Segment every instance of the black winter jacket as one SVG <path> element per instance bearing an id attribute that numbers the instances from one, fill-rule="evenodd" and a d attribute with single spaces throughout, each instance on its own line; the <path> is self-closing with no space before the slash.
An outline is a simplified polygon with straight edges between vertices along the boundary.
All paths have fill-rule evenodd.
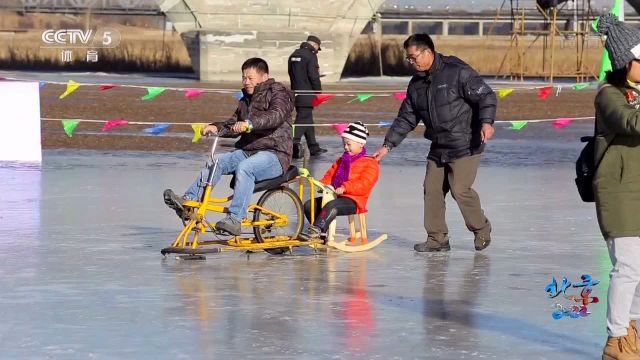
<path id="1" fill-rule="evenodd" d="M 401 106 L 397 116 L 385 137 L 384 144 L 391 148 L 398 146 L 411 131 L 422 121 L 425 125 L 424 137 L 431 140 L 431 147 L 428 155 L 428 159 L 444 163 L 453 161 L 462 157 L 482 153 L 484 146 L 481 141 L 480 128 L 483 123 L 493 124 L 495 118 L 497 101 L 495 93 L 470 66 L 455 56 L 445 56 L 437 53 L 431 71 L 415 74 L 408 85 L 407 96 Z"/>
<path id="2" fill-rule="evenodd" d="M 319 66 L 317 56 L 317 52 L 313 46 L 307 42 L 303 42 L 300 46 L 300 48 L 295 50 L 290 56 L 288 60 L 288 73 L 290 78 L 291 88 L 293 91 L 304 90 L 314 90 L 319 92 L 321 89 L 321 85 L 319 71 Z M 312 107 L 312 102 L 317 93 L 309 92 L 310 95 L 304 95 L 296 94 L 295 101 L 295 106 L 304 107 Z"/>

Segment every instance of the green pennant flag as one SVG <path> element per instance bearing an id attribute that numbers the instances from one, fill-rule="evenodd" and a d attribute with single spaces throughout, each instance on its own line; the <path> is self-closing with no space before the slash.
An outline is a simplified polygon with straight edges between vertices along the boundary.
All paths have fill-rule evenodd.
<path id="1" fill-rule="evenodd" d="M 573 85 L 572 88 L 575 90 L 582 90 L 590 86 L 592 84 L 588 82 L 586 83 L 578 83 Z"/>
<path id="2" fill-rule="evenodd" d="M 375 95 L 371 94 L 359 94 L 358 93 L 357 98 L 360 102 L 363 102 L 369 99 Z"/>
<path id="3" fill-rule="evenodd" d="M 74 131 L 80 122 L 79 120 L 62 120 L 62 124 L 65 132 L 68 137 L 71 138 L 73 134 Z"/>
<path id="4" fill-rule="evenodd" d="M 372 94 L 357 94 L 355 98 L 347 102 L 350 103 L 351 103 L 357 100 L 361 102 L 363 102 L 369 99 L 375 95 Z"/>
<path id="5" fill-rule="evenodd" d="M 608 51 L 604 47 L 601 63 L 600 73 L 599 76 L 599 80 L 605 80 L 606 74 L 612 70 L 612 66 Z M 623 0 L 613 0 L 613 4 L 610 12 L 623 22 Z M 597 19 L 592 22 L 593 29 L 597 32 L 599 18 L 595 18 Z"/>
<path id="6" fill-rule="evenodd" d="M 516 130 L 520 130 L 525 127 L 528 123 L 528 121 L 511 121 L 511 127 L 510 129 Z"/>
<path id="7" fill-rule="evenodd" d="M 167 89 L 160 87 L 149 87 L 148 89 L 147 87 L 148 94 L 142 97 L 141 99 L 146 101 L 154 99 L 156 97 L 165 91 Z"/>

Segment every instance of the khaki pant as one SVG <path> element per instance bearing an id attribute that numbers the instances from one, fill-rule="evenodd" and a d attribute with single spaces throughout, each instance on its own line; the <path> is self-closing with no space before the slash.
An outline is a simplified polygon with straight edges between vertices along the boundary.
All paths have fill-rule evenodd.
<path id="1" fill-rule="evenodd" d="M 475 180 L 480 161 L 480 154 L 461 158 L 449 163 L 442 164 L 428 159 L 424 184 L 424 224 L 428 237 L 442 243 L 447 236 L 448 229 L 445 219 L 445 196 L 450 191 L 462 214 L 467 228 L 475 234 L 489 235 L 492 228 L 481 207 L 479 196 L 471 187 Z"/>

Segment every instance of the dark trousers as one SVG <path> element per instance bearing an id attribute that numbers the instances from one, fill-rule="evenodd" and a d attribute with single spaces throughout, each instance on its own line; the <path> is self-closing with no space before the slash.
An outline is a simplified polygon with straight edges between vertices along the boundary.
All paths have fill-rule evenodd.
<path id="1" fill-rule="evenodd" d="M 492 228 L 481 207 L 479 196 L 471 187 L 474 182 L 480 162 L 480 154 L 461 158 L 449 163 L 440 163 L 428 159 L 424 187 L 424 224 L 428 237 L 440 242 L 444 241 L 448 234 L 448 230 L 445 218 L 445 196 L 449 191 L 456 201 L 464 219 L 467 228 L 475 234 L 489 235 Z"/>
<path id="2" fill-rule="evenodd" d="M 302 137 L 304 136 L 310 152 L 316 151 L 319 147 L 315 135 L 315 130 L 314 126 L 296 126 L 295 128 L 293 142 L 294 142 L 294 146 L 299 148 Z M 313 107 L 296 107 L 296 114 L 295 125 L 314 125 L 313 116 Z M 294 149 L 294 155 L 296 150 Z"/>
<path id="3" fill-rule="evenodd" d="M 320 205 L 322 202 L 322 197 L 317 197 L 315 200 L 315 220 L 313 225 L 321 229 L 323 233 L 327 231 L 330 224 L 338 216 L 357 214 L 357 207 L 355 201 L 346 197 L 340 197 L 328 202 L 325 206 L 321 208 Z M 311 217 L 311 201 L 309 200 L 304 205 L 305 216 L 310 223 Z"/>

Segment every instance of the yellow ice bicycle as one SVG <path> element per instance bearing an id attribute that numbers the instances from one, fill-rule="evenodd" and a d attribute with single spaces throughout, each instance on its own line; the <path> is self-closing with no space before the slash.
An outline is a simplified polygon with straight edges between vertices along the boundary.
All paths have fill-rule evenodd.
<path id="1" fill-rule="evenodd" d="M 304 226 L 304 218 L 302 200 L 305 196 L 305 190 L 310 191 L 312 224 L 315 205 L 315 194 L 319 189 L 324 195 L 323 204 L 335 196 L 332 190 L 310 176 L 306 168 L 299 171 L 297 167 L 291 165 L 284 174 L 277 178 L 256 182 L 254 193 L 263 192 L 256 204 L 249 204 L 247 211 L 249 216 L 240 223 L 243 233 L 239 236 L 232 236 L 215 228 L 215 223 L 208 220 L 205 216 L 211 213 L 223 215 L 229 212 L 225 205 L 231 201 L 233 196 L 212 199 L 211 195 L 213 190 L 212 179 L 217 167 L 217 158 L 210 169 L 202 198 L 198 201 L 187 201 L 183 203 L 184 210 L 182 216 L 184 227 L 171 246 L 161 249 L 162 255 L 171 254 L 180 254 L 186 258 L 193 256 L 201 259 L 203 254 L 230 251 L 254 251 L 263 250 L 271 254 L 279 255 L 299 246 L 308 246 L 316 249 L 330 247 L 349 252 L 367 250 L 373 248 L 386 239 L 386 233 L 371 242 L 367 241 L 365 223 L 361 217 L 361 231 L 356 233 L 350 216 L 351 239 L 340 242 L 335 241 L 335 221 L 332 225 L 329 240 L 326 244 L 321 240 L 306 241 L 297 239 Z M 221 132 L 215 136 L 211 150 L 211 158 L 215 159 L 214 155 L 220 138 L 224 136 Z M 215 240 L 205 240 L 200 237 L 209 232 L 214 235 Z M 297 193 L 289 187 L 295 182 L 299 183 Z M 233 189 L 234 178 L 230 184 Z M 356 243 L 361 239 L 361 245 Z"/>

